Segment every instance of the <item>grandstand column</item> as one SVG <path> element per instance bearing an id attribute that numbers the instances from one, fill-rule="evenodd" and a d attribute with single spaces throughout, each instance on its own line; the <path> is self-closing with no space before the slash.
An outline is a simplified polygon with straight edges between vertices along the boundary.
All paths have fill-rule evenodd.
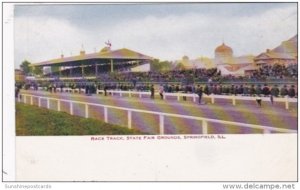
<path id="1" fill-rule="evenodd" d="M 84 76 L 84 67 L 85 66 L 81 65 L 82 75 L 83 78 Z"/>
<path id="2" fill-rule="evenodd" d="M 95 67 L 96 67 L 95 70 L 96 78 L 98 75 L 98 64 L 96 64 Z"/>
<path id="3" fill-rule="evenodd" d="M 73 73 L 72 70 L 73 72 L 73 67 L 71 67 L 70 70 L 70 75 L 71 77 Z"/>
<path id="4" fill-rule="evenodd" d="M 110 60 L 111 68 L 111 72 L 114 72 L 113 63 L 113 59 Z"/>
<path id="5" fill-rule="evenodd" d="M 59 69 L 59 77 L 63 76 L 61 75 L 61 71 L 62 67 L 57 68 Z"/>

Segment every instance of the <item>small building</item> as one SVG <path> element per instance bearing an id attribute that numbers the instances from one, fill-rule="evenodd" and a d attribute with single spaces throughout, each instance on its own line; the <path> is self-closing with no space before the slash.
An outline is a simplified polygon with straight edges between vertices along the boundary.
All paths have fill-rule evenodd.
<path id="1" fill-rule="evenodd" d="M 20 82 L 25 82 L 25 75 L 23 71 L 19 69 L 15 69 L 15 82 L 19 83 Z"/>

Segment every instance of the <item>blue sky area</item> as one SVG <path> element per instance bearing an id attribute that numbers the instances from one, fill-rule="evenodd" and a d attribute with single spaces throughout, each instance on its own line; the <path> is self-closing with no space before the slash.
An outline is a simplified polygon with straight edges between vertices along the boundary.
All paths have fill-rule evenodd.
<path id="1" fill-rule="evenodd" d="M 88 53 L 100 50 L 104 45 L 104 41 L 111 40 L 113 49 L 126 47 L 157 58 L 171 60 L 181 59 L 185 54 L 192 59 L 202 56 L 213 57 L 214 49 L 224 41 L 228 45 L 232 47 L 235 55 L 258 54 L 268 48 L 272 49 L 283 41 L 288 39 L 297 34 L 297 3 L 162 3 L 152 4 L 84 4 L 71 5 L 66 4 L 48 5 L 36 4 L 15 6 L 15 65 L 18 66 L 22 60 L 26 59 L 32 62 L 37 62 L 58 57 L 62 52 L 67 55 L 77 55 L 82 45 Z"/>

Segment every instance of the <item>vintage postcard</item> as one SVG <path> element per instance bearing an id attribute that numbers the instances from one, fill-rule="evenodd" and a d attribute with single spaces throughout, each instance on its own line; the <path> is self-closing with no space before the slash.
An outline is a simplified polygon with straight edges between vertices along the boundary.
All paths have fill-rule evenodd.
<path id="1" fill-rule="evenodd" d="M 13 130 L 4 125 L 4 133 L 10 133 L 10 141 L 16 148 L 11 154 L 15 160 L 13 176 L 8 177 L 7 170 L 4 179 L 15 181 L 195 181 L 248 181 L 297 182 L 298 86 L 298 3 L 210 3 L 120 3 L 110 4 L 56 3 L 52 4 L 26 3 L 11 5 L 11 20 L 6 20 L 13 28 L 13 60 L 12 64 L 14 80 L 10 91 L 15 113 Z"/>

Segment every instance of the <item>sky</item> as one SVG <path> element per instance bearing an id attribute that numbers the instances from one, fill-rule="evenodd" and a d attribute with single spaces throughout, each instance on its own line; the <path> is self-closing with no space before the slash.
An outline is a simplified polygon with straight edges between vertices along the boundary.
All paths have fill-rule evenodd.
<path id="1" fill-rule="evenodd" d="M 149 4 L 59 4 L 46 5 L 40 4 L 16 5 L 14 9 L 14 25 L 15 67 L 18 67 L 25 60 L 35 63 L 51 59 L 59 58 L 62 53 L 64 57 L 78 55 L 82 47 L 88 54 L 100 51 L 108 40 L 112 43 L 112 49 L 127 48 L 161 60 L 179 60 L 186 55 L 192 60 L 202 56 L 213 58 L 215 48 L 224 42 L 232 48 L 235 56 L 250 55 L 256 55 L 280 45 L 282 41 L 287 40 L 297 34 L 297 3 L 155 3 Z"/>

